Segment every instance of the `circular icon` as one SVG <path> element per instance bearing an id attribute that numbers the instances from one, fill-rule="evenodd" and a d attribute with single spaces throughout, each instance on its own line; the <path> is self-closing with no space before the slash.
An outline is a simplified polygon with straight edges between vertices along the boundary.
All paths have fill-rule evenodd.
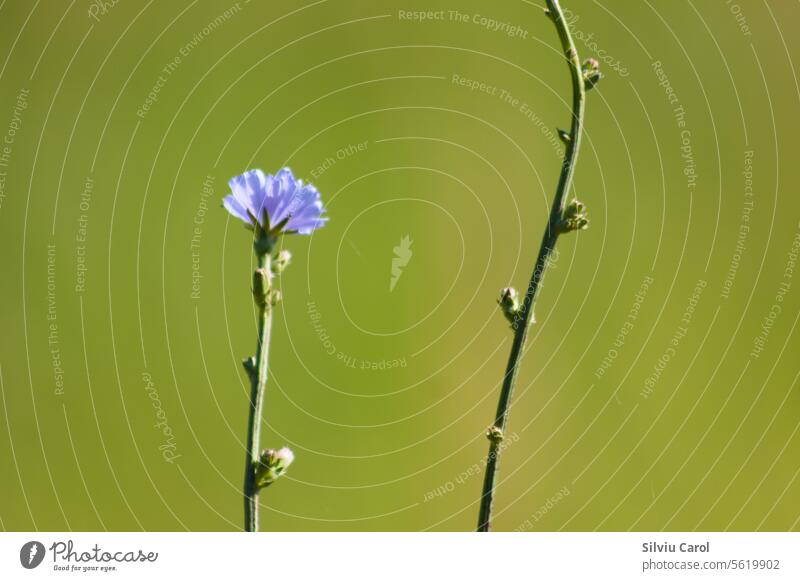
<path id="1" fill-rule="evenodd" d="M 32 569 L 41 564 L 45 556 L 45 548 L 43 544 L 37 541 L 30 541 L 23 545 L 20 551 L 20 561 L 23 567 L 27 569 Z"/>

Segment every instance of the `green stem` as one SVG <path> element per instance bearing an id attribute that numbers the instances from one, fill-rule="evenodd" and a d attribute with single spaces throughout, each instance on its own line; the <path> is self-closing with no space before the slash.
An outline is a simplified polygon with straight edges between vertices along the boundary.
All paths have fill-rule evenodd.
<path id="1" fill-rule="evenodd" d="M 254 275 L 254 297 L 258 311 L 258 340 L 254 365 L 245 364 L 251 383 L 246 450 L 246 458 L 244 480 L 244 509 L 245 531 L 256 533 L 259 529 L 259 494 L 255 480 L 255 467 L 260 454 L 259 444 L 264 394 L 268 372 L 268 357 L 272 315 L 271 294 L 271 258 L 269 252 L 258 255 L 258 269 Z M 259 271 L 266 273 L 263 277 L 264 285 L 255 284 L 259 277 Z"/>
<path id="2" fill-rule="evenodd" d="M 585 88 L 580 61 L 558 0 L 546 0 L 549 15 L 555 24 L 571 74 L 573 93 L 571 129 L 557 188 L 535 266 L 517 317 L 513 326 L 514 334 L 511 350 L 504 378 L 494 422 L 494 426 L 503 432 L 507 424 L 514 387 L 521 357 L 524 351 L 531 315 L 539 286 L 558 238 L 567 195 L 570 189 L 581 140 L 585 103 Z M 494 486 L 500 450 L 500 441 L 490 440 L 480 505 L 477 532 L 489 532 Z"/>

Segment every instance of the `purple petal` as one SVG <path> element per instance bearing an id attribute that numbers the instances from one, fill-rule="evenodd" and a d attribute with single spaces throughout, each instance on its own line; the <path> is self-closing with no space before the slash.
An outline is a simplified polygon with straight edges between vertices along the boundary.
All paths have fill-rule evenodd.
<path id="1" fill-rule="evenodd" d="M 236 199 L 234 195 L 228 195 L 223 200 L 223 205 L 229 213 L 249 224 L 251 220 L 247 212 L 246 208 L 242 206 L 240 202 Z"/>
<path id="2" fill-rule="evenodd" d="M 288 168 L 282 168 L 275 177 L 276 189 L 276 200 L 274 209 L 270 214 L 270 218 L 271 226 L 274 227 L 285 219 L 289 213 L 289 206 L 295 194 L 298 185 L 290 169 Z"/>
<path id="3" fill-rule="evenodd" d="M 262 211 L 266 211 L 270 222 L 269 227 L 271 228 L 276 225 L 274 218 L 278 206 L 280 202 L 279 193 L 280 189 L 279 180 L 277 180 L 275 176 L 269 174 L 265 183 L 263 204 Z"/>
<path id="4" fill-rule="evenodd" d="M 322 218 L 323 211 L 321 207 L 321 203 L 318 207 L 316 204 L 308 206 L 298 213 L 293 215 L 286 225 L 286 230 L 298 230 L 302 228 L 307 224 L 315 223 L 317 221 Z"/>
<path id="5" fill-rule="evenodd" d="M 263 204 L 263 184 L 266 178 L 265 174 L 260 170 L 251 170 L 233 178 L 229 182 L 232 193 L 235 198 L 243 208 L 251 213 L 261 222 L 261 213 L 260 209 Z"/>
<path id="6" fill-rule="evenodd" d="M 323 218 L 309 219 L 299 223 L 290 229 L 293 230 L 302 235 L 309 235 L 315 230 L 322 227 L 329 218 L 325 217 Z"/>

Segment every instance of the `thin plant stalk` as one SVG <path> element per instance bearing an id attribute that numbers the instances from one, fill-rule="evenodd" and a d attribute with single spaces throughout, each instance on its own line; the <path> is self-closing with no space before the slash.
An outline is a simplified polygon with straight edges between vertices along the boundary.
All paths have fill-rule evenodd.
<path id="1" fill-rule="evenodd" d="M 575 46 L 558 0 L 546 0 L 548 15 L 555 24 L 570 71 L 573 91 L 571 128 L 566 143 L 565 153 L 558 184 L 539 252 L 528 287 L 512 326 L 514 333 L 509 359 L 503 381 L 493 426 L 496 437 L 491 437 L 480 504 L 477 532 L 488 532 L 490 528 L 492 505 L 501 442 L 508 420 L 512 398 L 520 361 L 524 351 L 530 322 L 538 289 L 561 231 L 560 226 L 579 151 L 585 106 L 585 89 L 583 73 Z"/>
<path id="2" fill-rule="evenodd" d="M 244 497 L 245 531 L 256 533 L 259 529 L 259 492 L 256 482 L 256 463 L 259 456 L 259 445 L 264 395 L 268 372 L 268 360 L 272 313 L 272 305 L 269 299 L 271 292 L 271 254 L 267 252 L 258 254 L 258 266 L 254 276 L 254 297 L 258 313 L 258 338 L 255 358 L 247 360 L 245 364 L 251 382 L 246 449 L 246 458 L 244 480 Z M 266 284 L 256 284 L 259 279 Z"/>
<path id="3" fill-rule="evenodd" d="M 223 198 L 222 204 L 231 216 L 242 221 L 253 234 L 253 247 L 257 260 L 257 267 L 253 273 L 252 291 L 257 313 L 257 342 L 255 355 L 242 361 L 251 385 L 249 400 L 247 437 L 245 444 L 246 453 L 243 484 L 244 516 L 244 530 L 256 533 L 259 529 L 259 491 L 268 486 L 285 473 L 294 460 L 294 454 L 289 447 L 260 449 L 260 436 L 264 395 L 268 374 L 268 360 L 273 308 L 281 299 L 281 292 L 273 287 L 273 277 L 283 272 L 290 262 L 291 255 L 288 250 L 281 250 L 273 256 L 272 251 L 283 235 L 310 235 L 328 221 L 320 195 L 314 186 L 296 178 L 287 166 L 273 174 L 265 174 L 261 169 L 252 169 L 230 179 L 228 183 L 231 193 Z"/>

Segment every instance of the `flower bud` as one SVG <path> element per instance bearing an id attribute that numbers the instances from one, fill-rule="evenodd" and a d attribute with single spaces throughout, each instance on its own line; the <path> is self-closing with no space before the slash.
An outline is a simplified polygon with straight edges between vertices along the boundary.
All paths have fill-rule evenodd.
<path id="1" fill-rule="evenodd" d="M 278 289 L 273 288 L 269 292 L 269 305 L 273 306 L 277 305 L 282 299 L 282 292 Z"/>
<path id="2" fill-rule="evenodd" d="M 291 465 L 294 459 L 294 454 L 289 448 L 284 447 L 278 450 L 272 449 L 267 449 L 263 451 L 255 467 L 255 473 L 256 487 L 260 489 L 268 486 L 285 473 L 286 469 Z"/>
<path id="3" fill-rule="evenodd" d="M 271 266 L 273 274 L 279 274 L 283 272 L 290 263 L 291 259 L 291 255 L 290 251 L 286 250 L 281 250 L 273 260 Z"/>
<path id="4" fill-rule="evenodd" d="M 585 205 L 576 199 L 573 199 L 566 207 L 559 226 L 560 232 L 564 233 L 588 228 L 589 223 L 588 216 Z"/>
<path id="5" fill-rule="evenodd" d="M 603 76 L 599 69 L 599 62 L 593 58 L 587 58 L 582 65 L 582 74 L 586 91 L 591 90 Z"/>
<path id="6" fill-rule="evenodd" d="M 503 313 L 510 323 L 514 324 L 516 316 L 518 315 L 520 308 L 520 304 L 517 291 L 512 286 L 501 290 L 498 302 Z"/>
<path id="7" fill-rule="evenodd" d="M 243 359 L 243 366 L 252 382 L 256 379 L 258 374 L 256 366 L 256 362 L 255 357 L 251 356 Z"/>
<path id="8" fill-rule="evenodd" d="M 257 307 L 264 307 L 267 303 L 268 295 L 271 282 L 272 274 L 263 268 L 258 268 L 254 270 L 253 277 L 253 294 Z"/>
<path id="9" fill-rule="evenodd" d="M 486 436 L 489 441 L 496 445 L 503 441 L 504 437 L 503 431 L 498 427 L 493 425 L 488 428 L 486 432 Z"/>

